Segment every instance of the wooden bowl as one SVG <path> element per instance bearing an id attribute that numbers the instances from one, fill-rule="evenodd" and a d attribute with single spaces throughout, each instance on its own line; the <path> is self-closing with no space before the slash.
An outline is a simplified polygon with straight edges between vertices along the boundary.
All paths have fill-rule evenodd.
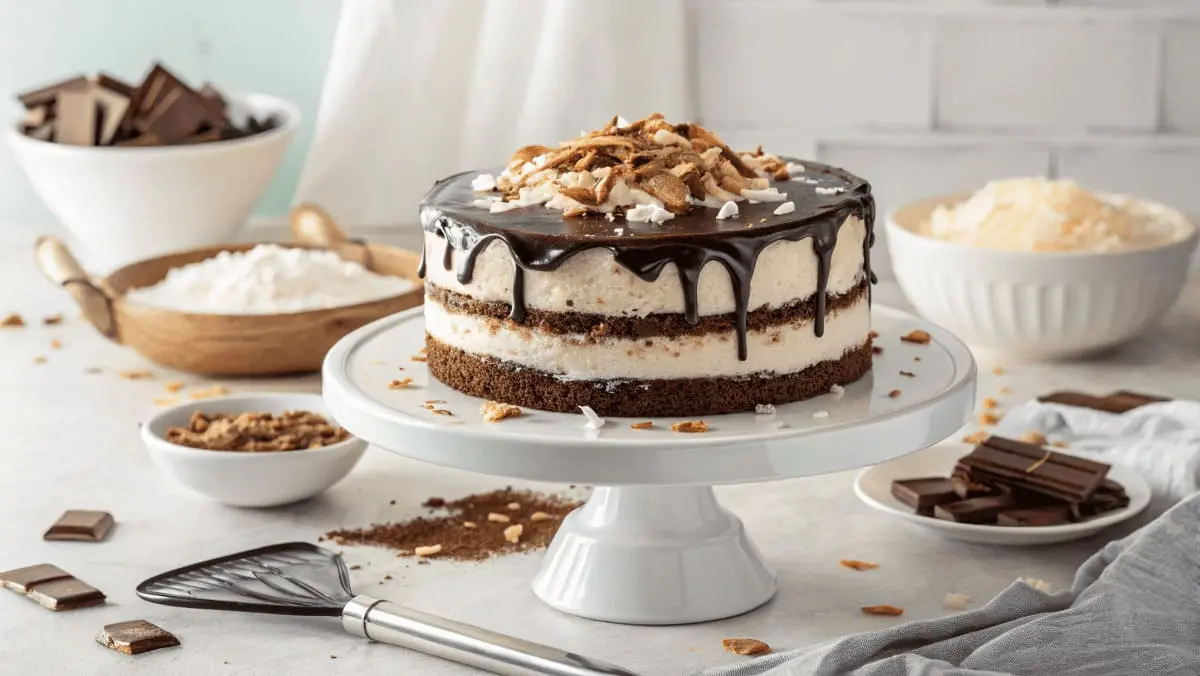
<path id="1" fill-rule="evenodd" d="M 330 249 L 346 260 L 357 261 L 376 273 L 411 279 L 418 286 L 404 294 L 355 305 L 291 313 L 248 315 L 226 315 L 187 313 L 128 302 L 124 295 L 131 289 L 152 285 L 162 280 L 171 269 L 210 258 L 223 251 L 246 251 L 256 244 L 235 244 L 187 251 L 138 262 L 119 269 L 101 280 L 87 274 L 63 243 L 54 237 L 40 237 L 35 248 L 37 263 L 45 275 L 71 293 L 89 321 L 107 338 L 130 347 L 160 366 L 208 376 L 273 376 L 318 371 L 326 352 L 344 335 L 374 320 L 420 305 L 423 301 L 423 287 L 417 276 L 420 254 L 402 249 L 348 240 L 330 217 L 320 208 L 303 204 L 291 213 L 291 229 L 298 243 L 280 243 L 290 247 Z"/>

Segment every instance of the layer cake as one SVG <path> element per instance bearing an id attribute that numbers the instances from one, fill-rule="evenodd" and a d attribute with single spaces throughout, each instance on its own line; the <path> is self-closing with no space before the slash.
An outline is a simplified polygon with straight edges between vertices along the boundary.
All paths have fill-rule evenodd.
<path id="1" fill-rule="evenodd" d="M 694 124 L 670 124 L 657 115 L 630 124 L 617 118 L 604 127 L 555 147 L 522 147 L 500 173 L 465 172 L 440 181 L 426 194 L 421 206 L 427 362 L 433 377 L 466 394 L 536 409 L 567 412 L 585 405 L 606 416 L 693 416 L 751 410 L 761 404 L 781 404 L 819 395 L 864 376 L 871 367 L 869 293 L 874 204 L 869 183 L 843 170 L 811 162 L 799 163 L 762 152 L 736 153 L 710 132 Z"/>

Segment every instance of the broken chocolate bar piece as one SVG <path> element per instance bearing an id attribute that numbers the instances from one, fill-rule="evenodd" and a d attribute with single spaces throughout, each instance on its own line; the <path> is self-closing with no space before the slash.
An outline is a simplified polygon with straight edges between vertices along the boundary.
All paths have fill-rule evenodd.
<path id="1" fill-rule="evenodd" d="M 957 466 L 951 476 L 951 480 L 956 494 L 960 499 L 969 499 L 979 497 L 985 497 L 1000 494 L 1006 492 L 1005 487 L 999 485 L 986 483 L 973 476 L 968 468 Z"/>
<path id="2" fill-rule="evenodd" d="M 135 620 L 106 625 L 103 630 L 96 638 L 97 642 L 109 648 L 128 655 L 135 655 L 163 648 L 179 646 L 180 642 L 173 634 L 145 620 Z"/>
<path id="3" fill-rule="evenodd" d="M 68 510 L 44 533 L 44 539 L 50 541 L 60 540 L 73 541 L 100 542 L 107 538 L 116 523 L 110 513 L 100 511 Z"/>
<path id="4" fill-rule="evenodd" d="M 958 500 L 959 496 L 955 493 L 952 481 L 941 477 L 929 477 L 893 481 L 891 491 L 894 497 L 918 511 L 934 507 L 939 504 Z"/>
<path id="5" fill-rule="evenodd" d="M 97 133 L 96 101 L 92 92 L 87 87 L 78 89 L 68 89 L 60 91 L 57 96 L 54 141 L 61 144 L 84 146 L 94 145 Z"/>
<path id="6" fill-rule="evenodd" d="M 935 506 L 934 511 L 935 518 L 954 522 L 974 524 L 995 523 L 999 513 L 1014 506 L 1012 499 L 1007 494 L 963 500 Z"/>
<path id="7" fill-rule="evenodd" d="M 8 589 L 24 595 L 51 610 L 61 611 L 98 605 L 105 603 L 105 595 L 97 589 L 74 577 L 57 567 L 49 564 L 41 564 L 24 568 L 0 572 L 0 582 Z"/>
<path id="8" fill-rule="evenodd" d="M 53 107 L 61 91 L 72 89 L 83 89 L 87 87 L 89 81 L 81 75 L 18 95 L 18 101 L 28 109 L 40 107 Z"/>
<path id="9" fill-rule="evenodd" d="M 1005 510 L 997 514 L 997 522 L 998 526 L 1019 527 L 1037 527 L 1063 524 L 1068 522 L 1068 507 L 1060 504 L 1037 507 Z"/>
<path id="10" fill-rule="evenodd" d="M 55 580 L 70 578 L 70 574 L 51 564 L 39 564 L 34 566 L 0 572 L 0 583 L 6 588 L 17 593 L 25 594 L 36 585 Z"/>
<path id="11" fill-rule="evenodd" d="M 1123 487 L 1117 482 L 1107 479 L 1088 500 L 1080 503 L 1073 503 L 1068 506 L 1071 518 L 1076 521 L 1080 521 L 1128 506 L 1130 500 Z"/>
<path id="12" fill-rule="evenodd" d="M 958 462 L 983 482 L 1003 483 L 1060 499 L 1066 502 L 1083 502 L 1093 494 L 1106 478 L 1109 465 L 1044 449 L 1040 446 L 992 435 Z"/>
<path id="13" fill-rule="evenodd" d="M 1106 396 L 1098 396 L 1072 391 L 1058 391 L 1038 398 L 1039 402 L 1086 408 L 1109 413 L 1120 414 L 1148 404 L 1169 400 L 1165 398 L 1128 391 L 1119 391 Z"/>
<path id="14" fill-rule="evenodd" d="M 38 584 L 25 594 L 30 599 L 53 611 L 65 611 L 105 604 L 106 596 L 96 588 L 74 577 L 69 577 Z"/>

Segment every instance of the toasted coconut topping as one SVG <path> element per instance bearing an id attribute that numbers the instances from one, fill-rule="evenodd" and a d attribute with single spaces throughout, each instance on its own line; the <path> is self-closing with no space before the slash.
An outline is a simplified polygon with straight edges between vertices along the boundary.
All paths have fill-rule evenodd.
<path id="1" fill-rule="evenodd" d="M 619 216 L 631 221 L 662 223 L 699 206 L 722 209 L 726 217 L 738 213 L 726 204 L 745 200 L 784 202 L 788 196 L 770 185 L 770 180 L 787 181 L 794 169 L 804 169 L 763 151 L 761 146 L 752 152 L 736 153 L 713 133 L 694 123 L 669 123 L 658 113 L 632 123 L 616 117 L 603 127 L 562 143 L 557 147 L 525 146 L 513 154 L 500 176 L 479 175 L 472 184 L 477 191 L 491 191 L 495 201 L 480 199 L 474 205 L 498 214 L 514 208 L 540 205 L 561 210 L 565 218 L 602 214 L 612 220 Z"/>

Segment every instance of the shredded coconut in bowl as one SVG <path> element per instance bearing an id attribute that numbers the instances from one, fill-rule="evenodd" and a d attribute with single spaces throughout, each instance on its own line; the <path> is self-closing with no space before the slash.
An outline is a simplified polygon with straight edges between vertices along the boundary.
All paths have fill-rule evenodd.
<path id="1" fill-rule="evenodd" d="M 1163 243 L 1177 236 L 1180 224 L 1174 222 L 1165 209 L 1137 200 L 1095 194 L 1070 181 L 1033 178 L 994 180 L 960 204 L 938 206 L 921 228 L 924 234 L 940 239 L 984 248 L 1018 251 L 1073 252 L 1101 253 L 1143 248 Z"/>
<path id="2" fill-rule="evenodd" d="M 347 306 L 403 294 L 417 286 L 410 280 L 374 273 L 358 263 L 344 260 L 331 251 L 284 247 L 264 243 L 244 252 L 223 252 L 211 258 L 170 270 L 166 277 L 155 285 L 129 290 L 125 297 L 129 302 L 177 311 L 206 314 L 235 315 L 288 313 Z"/>

